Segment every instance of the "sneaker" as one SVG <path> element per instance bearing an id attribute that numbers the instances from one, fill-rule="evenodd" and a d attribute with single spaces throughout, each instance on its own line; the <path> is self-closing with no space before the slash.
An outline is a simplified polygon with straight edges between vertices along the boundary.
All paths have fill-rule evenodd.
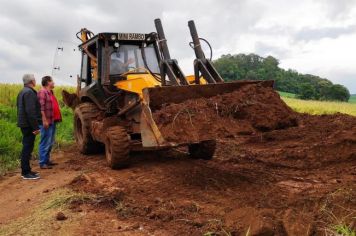
<path id="1" fill-rule="evenodd" d="M 23 175 L 22 174 L 22 178 L 26 180 L 35 180 L 41 178 L 38 176 L 34 175 L 30 173 L 27 174 Z"/>
<path id="2" fill-rule="evenodd" d="M 30 174 L 37 176 L 39 176 L 39 173 L 34 171 L 31 171 Z"/>
<path id="3" fill-rule="evenodd" d="M 45 164 L 39 167 L 42 169 L 52 169 L 52 167 L 48 165 Z"/>

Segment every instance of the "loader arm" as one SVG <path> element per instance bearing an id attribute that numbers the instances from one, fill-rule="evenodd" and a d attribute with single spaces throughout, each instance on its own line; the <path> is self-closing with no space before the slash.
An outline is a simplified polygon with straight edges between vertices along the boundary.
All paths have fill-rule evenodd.
<path id="1" fill-rule="evenodd" d="M 196 57 L 194 61 L 194 68 L 195 82 L 196 84 L 200 84 L 200 79 L 201 75 L 203 76 L 205 80 L 209 83 L 220 83 L 224 82 L 224 81 L 212 64 L 210 60 L 206 58 L 200 44 L 200 39 L 197 32 L 194 21 L 188 21 L 188 25 L 192 39 L 193 47 Z"/>
<path id="2" fill-rule="evenodd" d="M 162 56 L 160 66 L 162 82 L 162 86 L 166 86 L 167 82 L 166 80 L 166 76 L 168 77 L 171 84 L 174 85 L 188 85 L 189 83 L 186 78 L 183 72 L 179 66 L 177 60 L 171 58 L 167 44 L 167 40 L 166 40 L 162 24 L 160 19 L 155 19 L 155 24 L 158 36 L 158 42 L 160 51 Z"/>
<path id="3" fill-rule="evenodd" d="M 90 63 L 92 68 L 93 68 L 93 79 L 97 79 L 97 72 L 98 74 L 97 67 L 97 60 L 96 56 L 91 53 L 88 49 L 87 46 L 83 46 L 83 51 L 87 54 L 90 59 Z M 94 36 L 94 34 L 89 30 L 85 28 L 82 28 L 76 35 L 78 39 L 79 39 L 83 42 L 82 43 L 88 42 L 87 41 Z"/>

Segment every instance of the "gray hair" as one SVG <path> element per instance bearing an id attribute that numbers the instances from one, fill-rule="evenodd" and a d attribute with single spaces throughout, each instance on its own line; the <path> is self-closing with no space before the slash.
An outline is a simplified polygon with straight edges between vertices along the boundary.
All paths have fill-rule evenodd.
<path id="1" fill-rule="evenodd" d="M 35 81 L 35 78 L 33 74 L 24 74 L 22 80 L 23 78 L 23 82 L 25 86 L 26 85 L 32 82 L 33 81 Z"/>

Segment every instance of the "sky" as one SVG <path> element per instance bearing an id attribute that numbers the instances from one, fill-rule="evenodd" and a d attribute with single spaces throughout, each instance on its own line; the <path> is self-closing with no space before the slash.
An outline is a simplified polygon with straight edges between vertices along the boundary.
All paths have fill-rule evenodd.
<path id="1" fill-rule="evenodd" d="M 0 0 L 1 5 L 0 12 L 0 83 L 20 83 L 23 73 L 33 73 L 39 79 L 45 75 L 53 75 L 57 84 L 76 84 L 75 79 L 80 67 L 80 53 L 76 47 L 80 42 L 74 35 L 82 28 L 89 28 L 93 33 L 106 32 L 123 32 L 146 33 L 154 31 L 154 18 L 161 18 L 172 57 L 177 59 L 185 74 L 193 73 L 194 51 L 187 45 L 191 40 L 187 24 L 188 20 L 194 20 L 200 37 L 206 38 L 212 44 L 215 59 L 224 54 L 255 53 L 264 57 L 270 55 L 278 58 L 282 68 L 296 70 L 301 73 L 314 74 L 346 86 L 352 94 L 356 94 L 356 0 L 268 0 L 182 0 L 178 1 L 160 0 L 118 0 L 114 1 L 104 0 L 26 0 Z"/>

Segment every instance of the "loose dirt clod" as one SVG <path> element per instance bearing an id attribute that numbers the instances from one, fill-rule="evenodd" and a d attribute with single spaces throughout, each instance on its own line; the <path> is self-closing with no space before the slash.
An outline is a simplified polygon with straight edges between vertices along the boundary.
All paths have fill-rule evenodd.
<path id="1" fill-rule="evenodd" d="M 67 218 L 63 212 L 58 212 L 56 215 L 56 220 L 61 221 L 63 221 L 67 219 Z"/>
<path id="2" fill-rule="evenodd" d="M 154 119 L 160 130 L 167 141 L 180 142 L 199 141 L 220 138 L 233 138 L 242 135 L 247 135 L 279 129 L 283 129 L 297 125 L 297 114 L 288 107 L 280 98 L 279 94 L 271 88 L 267 88 L 257 85 L 248 85 L 238 90 L 230 93 L 207 98 L 192 99 L 178 104 L 168 104 L 153 114 Z"/>

